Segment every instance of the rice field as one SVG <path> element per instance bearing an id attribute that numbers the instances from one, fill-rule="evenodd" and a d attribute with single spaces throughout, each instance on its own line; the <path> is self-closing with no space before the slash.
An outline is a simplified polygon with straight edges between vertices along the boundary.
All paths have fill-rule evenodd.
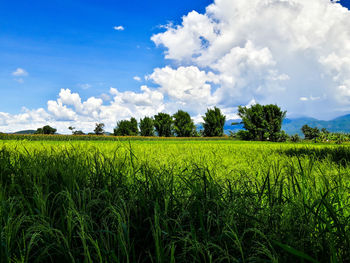
<path id="1" fill-rule="evenodd" d="M 9 262 L 350 262 L 350 147 L 334 145 L 248 142 L 225 140 L 188 141 L 182 140 L 110 141 L 54 141 L 0 140 L 0 262 Z"/>

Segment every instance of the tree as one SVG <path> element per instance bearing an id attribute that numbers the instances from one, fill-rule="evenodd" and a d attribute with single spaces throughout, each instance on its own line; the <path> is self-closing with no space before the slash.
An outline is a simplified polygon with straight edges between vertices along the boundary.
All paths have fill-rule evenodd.
<path id="1" fill-rule="evenodd" d="M 141 136 L 154 136 L 154 122 L 152 118 L 148 117 L 144 117 L 143 119 L 140 119 L 140 132 Z"/>
<path id="2" fill-rule="evenodd" d="M 215 109 L 207 109 L 207 111 L 203 117 L 202 117 L 204 121 L 203 126 L 204 128 L 203 135 L 207 137 L 212 137 L 216 136 L 219 137 L 223 135 L 223 133 L 224 129 L 223 129 L 225 122 L 226 118 L 221 112 L 219 108 L 215 107 L 213 108 Z"/>
<path id="3" fill-rule="evenodd" d="M 95 130 L 94 128 L 94 133 L 97 135 L 102 135 L 104 134 L 104 130 L 105 124 L 103 123 L 96 123 Z"/>
<path id="4" fill-rule="evenodd" d="M 138 133 L 137 121 L 136 119 L 132 117 L 130 120 L 122 120 L 117 122 L 117 126 L 114 130 L 114 135 L 117 136 L 136 136 Z"/>
<path id="5" fill-rule="evenodd" d="M 69 126 L 68 129 L 72 131 L 72 134 L 74 134 L 75 127 Z"/>
<path id="6" fill-rule="evenodd" d="M 77 130 L 73 132 L 73 135 L 85 135 L 85 133 L 84 132 L 80 130 Z"/>
<path id="7" fill-rule="evenodd" d="M 131 135 L 135 136 L 138 135 L 139 131 L 138 128 L 138 124 L 136 119 L 132 117 L 130 120 L 130 123 Z"/>
<path id="8" fill-rule="evenodd" d="M 250 107 L 246 107 L 238 106 L 238 114 L 242 119 L 242 121 L 246 130 L 241 132 L 241 136 L 248 140 L 258 140 L 263 141 L 267 140 L 274 141 L 279 141 L 283 135 L 285 134 L 281 133 L 282 122 L 286 115 L 286 111 L 282 111 L 278 106 L 273 104 L 265 105 L 255 104 Z"/>
<path id="9" fill-rule="evenodd" d="M 298 134 L 295 134 L 290 137 L 291 142 L 299 142 L 300 140 L 300 138 Z"/>
<path id="10" fill-rule="evenodd" d="M 57 130 L 57 129 L 54 128 L 48 125 L 45 126 L 41 128 L 38 128 L 36 132 L 34 133 L 37 134 L 55 134 Z"/>
<path id="11" fill-rule="evenodd" d="M 70 126 L 67 128 L 72 131 L 72 135 L 85 135 L 83 131 L 79 130 L 74 130 L 77 128 Z"/>
<path id="12" fill-rule="evenodd" d="M 158 113 L 158 114 L 154 116 L 154 125 L 159 137 L 170 137 L 172 134 L 172 126 L 173 122 L 172 118 L 169 114 L 165 113 Z"/>
<path id="13" fill-rule="evenodd" d="M 320 136 L 320 132 L 318 128 L 316 127 L 313 128 L 309 126 L 306 124 L 304 125 L 303 125 L 301 129 L 304 135 L 305 139 L 309 139 L 310 140 L 318 138 Z"/>
<path id="14" fill-rule="evenodd" d="M 184 111 L 180 110 L 173 115 L 174 121 L 174 125 L 173 125 L 175 133 L 176 133 L 177 137 L 189 137 L 194 136 L 195 130 L 196 130 L 196 126 L 194 125 L 193 121 L 188 113 Z"/>

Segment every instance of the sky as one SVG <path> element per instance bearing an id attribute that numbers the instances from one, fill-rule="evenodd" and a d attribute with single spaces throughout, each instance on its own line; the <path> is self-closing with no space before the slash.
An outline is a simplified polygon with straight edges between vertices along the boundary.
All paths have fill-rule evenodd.
<path id="1" fill-rule="evenodd" d="M 174 113 L 179 109 L 187 110 L 198 123 L 207 109 L 217 105 L 229 119 L 237 118 L 236 112 L 239 105 L 247 106 L 257 103 L 265 104 L 275 103 L 287 112 L 288 117 L 308 116 L 323 119 L 329 119 L 350 113 L 350 10 L 350 1 L 310 0 L 238 0 L 148 1 L 76 0 L 20 1 L 2 1 L 0 14 L 0 132 L 10 132 L 41 127 L 47 124 L 57 128 L 59 133 L 69 133 L 69 125 L 88 133 L 94 129 L 95 123 L 102 122 L 106 124 L 106 130 L 112 131 L 118 120 L 134 117 L 138 119 L 161 112 Z"/>

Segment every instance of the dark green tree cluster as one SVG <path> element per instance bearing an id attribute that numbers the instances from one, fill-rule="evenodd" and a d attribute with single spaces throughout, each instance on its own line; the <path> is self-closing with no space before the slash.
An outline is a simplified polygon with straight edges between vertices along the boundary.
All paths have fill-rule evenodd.
<path id="1" fill-rule="evenodd" d="M 85 133 L 84 132 L 80 130 L 76 130 L 75 127 L 70 126 L 70 127 L 67 128 L 72 131 L 72 135 L 85 135 Z"/>
<path id="2" fill-rule="evenodd" d="M 130 120 L 122 120 L 117 122 L 117 126 L 114 130 L 114 135 L 117 136 L 134 136 L 138 135 L 138 124 L 136 119 L 132 117 Z"/>
<path id="3" fill-rule="evenodd" d="M 281 132 L 282 122 L 286 115 L 286 111 L 282 111 L 278 106 L 273 104 L 265 105 L 256 104 L 250 107 L 246 107 L 238 106 L 238 114 L 242 119 L 244 125 L 245 131 L 240 131 L 239 136 L 244 139 L 250 140 L 271 141 L 282 141 L 286 140 L 286 136 L 285 132 Z"/>
<path id="4" fill-rule="evenodd" d="M 196 135 L 196 127 L 190 116 L 187 112 L 180 110 L 173 115 L 174 120 L 173 123 L 173 128 L 175 133 L 177 137 L 191 137 Z"/>
<path id="5" fill-rule="evenodd" d="M 96 123 L 95 127 L 94 132 L 96 135 L 104 135 L 104 130 L 105 124 L 103 123 Z"/>
<path id="6" fill-rule="evenodd" d="M 157 133 L 159 137 L 169 137 L 173 135 L 172 129 L 173 121 L 172 116 L 166 113 L 158 113 L 158 114 L 154 116 L 154 126 Z"/>
<path id="7" fill-rule="evenodd" d="M 144 117 L 143 119 L 140 119 L 140 125 L 139 123 L 140 131 L 140 135 L 143 136 L 153 136 L 155 135 L 154 124 L 154 120 L 152 118 L 148 117 Z"/>
<path id="8" fill-rule="evenodd" d="M 224 126 L 226 118 L 221 112 L 219 108 L 215 107 L 213 108 L 215 109 L 207 109 L 205 116 L 203 116 L 204 123 L 203 124 L 204 132 L 203 130 L 203 135 L 207 137 L 218 137 L 223 135 L 224 130 Z"/>
<path id="9" fill-rule="evenodd" d="M 160 137 L 169 137 L 173 136 L 182 137 L 190 137 L 199 136 L 195 125 L 189 113 L 179 109 L 175 114 L 171 115 L 166 113 L 161 112 L 151 117 L 145 117 L 139 121 L 139 132 L 137 128 L 137 122 L 135 118 L 131 118 L 130 120 L 123 120 L 118 122 L 117 126 L 114 130 L 114 135 L 119 136 L 141 135 L 142 136 L 153 136 L 156 134 Z M 223 136 L 223 128 L 225 121 L 225 117 L 217 107 L 212 110 L 209 108 L 205 116 L 203 116 L 204 122 L 204 135 L 209 137 L 218 136 Z"/>
<path id="10" fill-rule="evenodd" d="M 303 125 L 301 129 L 304 135 L 305 139 L 310 140 L 318 138 L 320 135 L 320 130 L 316 127 L 313 128 L 305 124 L 306 125 Z"/>
<path id="11" fill-rule="evenodd" d="M 57 129 L 54 128 L 48 125 L 45 126 L 41 128 L 38 128 L 35 133 L 36 134 L 47 134 L 45 135 L 55 134 L 57 130 Z"/>

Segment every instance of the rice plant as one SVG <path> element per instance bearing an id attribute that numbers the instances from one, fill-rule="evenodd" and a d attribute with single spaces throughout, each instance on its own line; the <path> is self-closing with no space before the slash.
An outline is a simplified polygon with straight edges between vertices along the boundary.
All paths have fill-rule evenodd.
<path id="1" fill-rule="evenodd" d="M 303 144 L 279 144 L 251 142 L 225 141 L 98 141 L 90 142 L 25 141 L 0 141 L 0 262 L 9 262 L 350 262 L 350 176 L 349 163 L 350 150 L 347 146 Z"/>

